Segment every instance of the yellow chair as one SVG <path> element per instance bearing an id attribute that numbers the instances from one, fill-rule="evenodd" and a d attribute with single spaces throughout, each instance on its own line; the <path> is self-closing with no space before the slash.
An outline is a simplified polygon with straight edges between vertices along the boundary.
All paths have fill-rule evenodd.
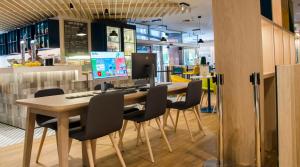
<path id="1" fill-rule="evenodd" d="M 202 106 L 203 99 L 205 95 L 208 91 L 208 79 L 206 78 L 201 79 L 202 81 L 202 89 L 204 93 L 202 95 L 201 99 L 200 106 Z M 215 95 L 217 91 L 217 86 L 215 82 L 214 84 L 212 77 L 210 80 L 210 92 L 213 92 Z"/>
<path id="2" fill-rule="evenodd" d="M 170 76 L 171 82 L 175 83 L 178 82 L 189 82 L 192 80 L 186 79 L 177 75 L 172 75 Z"/>
<path id="3" fill-rule="evenodd" d="M 194 66 L 193 70 L 189 72 L 185 72 L 182 74 L 187 75 L 199 75 L 200 73 L 200 67 L 201 66 L 197 65 L 195 66 Z"/>

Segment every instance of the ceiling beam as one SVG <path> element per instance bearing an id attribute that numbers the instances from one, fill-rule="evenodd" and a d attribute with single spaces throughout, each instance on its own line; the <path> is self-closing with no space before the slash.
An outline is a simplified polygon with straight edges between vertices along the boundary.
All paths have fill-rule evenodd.
<path id="1" fill-rule="evenodd" d="M 46 12 L 46 10 L 44 10 L 40 7 L 42 6 L 39 6 L 35 3 L 31 2 L 33 1 L 31 0 L 26 1 L 29 3 L 29 6 L 34 6 L 32 7 L 34 11 L 35 10 L 37 12 L 38 12 L 44 16 L 42 17 L 50 17 L 49 12 Z"/>
<path id="2" fill-rule="evenodd" d="M 96 5 L 96 4 L 95 0 L 93 0 L 94 6 L 94 8 L 97 14 L 97 18 L 99 19 L 100 17 L 98 9 Z"/>
<path id="3" fill-rule="evenodd" d="M 13 1 L 7 1 L 7 0 L 3 2 L 2 1 L 1 6 L 5 6 L 8 10 L 13 12 L 14 14 L 15 12 L 16 17 L 24 17 L 29 19 L 27 20 L 36 20 L 36 18 L 31 16 L 32 15 L 29 15 L 26 11 L 22 10 L 18 10 L 20 9 L 11 2 Z"/>
<path id="4" fill-rule="evenodd" d="M 140 9 L 136 17 L 139 17 L 141 13 L 141 12 L 144 8 L 144 5 L 146 0 L 143 0 L 142 5 L 140 8 Z M 145 12 L 145 11 L 144 10 L 144 12 Z"/>
<path id="5" fill-rule="evenodd" d="M 87 0 L 85 0 L 85 2 L 88 7 L 89 12 L 92 19 L 94 19 L 94 16 L 91 10 L 91 8 Z"/>
<path id="6" fill-rule="evenodd" d="M 128 18 L 129 13 L 131 6 L 132 0 L 130 0 L 129 5 L 127 8 L 126 17 L 124 18 Z"/>
<path id="7" fill-rule="evenodd" d="M 42 1 L 36 0 L 34 1 L 37 3 L 39 3 L 40 7 L 43 6 L 43 8 L 50 12 L 52 16 L 52 17 L 57 15 L 57 14 L 53 12 L 53 11 L 48 8 L 49 7 L 45 5 L 45 3 L 40 2 Z"/>
<path id="8" fill-rule="evenodd" d="M 66 15 L 64 16 L 69 16 L 69 15 L 63 7 L 63 5 L 58 3 L 58 2 L 59 1 L 55 0 L 54 1 L 56 5 L 57 7 L 58 5 L 58 8 Z M 63 4 L 63 1 L 62 2 Z M 54 4 L 53 3 L 53 5 L 54 5 Z"/>

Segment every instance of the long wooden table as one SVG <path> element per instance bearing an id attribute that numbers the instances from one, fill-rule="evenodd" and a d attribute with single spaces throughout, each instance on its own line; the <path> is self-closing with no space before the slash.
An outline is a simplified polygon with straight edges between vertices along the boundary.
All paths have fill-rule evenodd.
<path id="1" fill-rule="evenodd" d="M 27 106 L 27 114 L 26 127 L 24 147 L 23 158 L 23 167 L 29 167 L 30 163 L 32 148 L 34 130 L 35 128 L 36 114 L 45 115 L 49 116 L 56 117 L 58 121 L 58 128 L 57 132 L 58 136 L 58 141 L 59 167 L 68 167 L 68 159 L 69 125 L 69 117 L 74 116 L 80 115 L 81 113 L 86 112 L 87 107 L 91 97 L 85 97 L 73 99 L 67 99 L 66 97 L 83 94 L 92 93 L 94 92 L 83 92 L 81 93 L 67 94 L 63 95 L 43 97 L 39 98 L 33 98 L 27 99 L 17 100 L 17 104 L 23 105 Z M 138 92 L 136 93 L 128 94 L 124 96 L 125 105 L 136 104 L 145 101 L 146 92 Z M 168 86 L 168 94 L 171 95 L 179 94 L 185 92 L 187 87 L 187 83 L 174 83 Z M 86 163 L 86 156 L 83 150 L 83 159 L 85 165 Z"/>

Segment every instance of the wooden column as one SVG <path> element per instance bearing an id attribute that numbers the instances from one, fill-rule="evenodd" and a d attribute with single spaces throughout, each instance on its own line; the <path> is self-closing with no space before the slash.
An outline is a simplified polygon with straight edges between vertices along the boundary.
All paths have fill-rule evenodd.
<path id="1" fill-rule="evenodd" d="M 254 72 L 263 72 L 262 57 L 262 32 L 261 27 L 260 4 L 260 0 L 213 0 L 213 12 L 215 44 L 216 68 L 218 73 L 223 73 L 225 81 L 224 86 L 223 100 L 224 106 L 224 157 L 225 162 L 234 164 L 232 166 L 249 166 L 255 164 L 255 118 L 252 86 L 249 80 L 250 74 Z M 261 93 L 261 98 L 265 97 L 263 96 L 263 87 Z M 261 76 L 261 85 L 263 85 L 263 80 Z"/>

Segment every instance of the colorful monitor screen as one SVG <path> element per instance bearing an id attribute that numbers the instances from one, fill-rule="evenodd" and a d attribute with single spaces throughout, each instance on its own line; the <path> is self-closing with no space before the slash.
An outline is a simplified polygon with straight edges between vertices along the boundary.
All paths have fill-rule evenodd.
<path id="1" fill-rule="evenodd" d="M 102 79 L 106 78 L 123 77 L 127 77 L 127 71 L 125 57 L 123 52 L 91 52 L 91 63 L 92 73 L 93 79 Z"/>

